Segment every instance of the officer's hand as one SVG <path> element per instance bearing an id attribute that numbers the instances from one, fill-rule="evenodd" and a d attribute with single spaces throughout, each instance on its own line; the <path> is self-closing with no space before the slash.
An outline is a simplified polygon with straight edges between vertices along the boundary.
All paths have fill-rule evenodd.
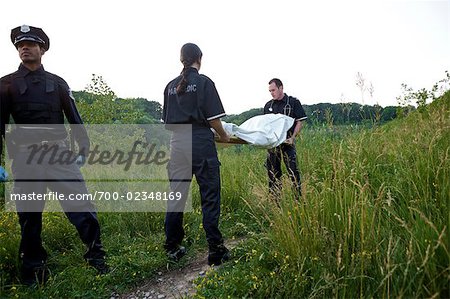
<path id="1" fill-rule="evenodd" d="M 292 137 L 288 138 L 285 140 L 285 144 L 286 143 L 290 145 L 294 144 L 295 143 L 295 139 Z"/>
<path id="2" fill-rule="evenodd" d="M 227 135 L 223 135 L 219 136 L 219 142 L 228 143 L 230 140 L 230 135 L 226 134 Z"/>
<path id="3" fill-rule="evenodd" d="M 86 159 L 84 155 L 78 155 L 78 156 L 75 162 L 80 168 L 85 165 L 86 161 Z"/>
<path id="4" fill-rule="evenodd" d="M 0 167 L 0 182 L 5 182 L 7 180 L 8 176 L 8 174 L 5 169 L 1 166 Z"/>

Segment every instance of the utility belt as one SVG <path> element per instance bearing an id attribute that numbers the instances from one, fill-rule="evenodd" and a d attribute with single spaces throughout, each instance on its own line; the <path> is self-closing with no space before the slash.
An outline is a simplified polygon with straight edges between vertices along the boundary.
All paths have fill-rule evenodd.
<path id="1" fill-rule="evenodd" d="M 37 142 L 26 144 L 16 144 L 15 147 L 18 153 L 19 152 L 29 152 L 35 149 L 35 150 L 39 150 L 43 148 L 45 150 L 51 150 L 52 147 L 56 147 L 58 150 L 61 149 L 68 149 L 69 147 L 69 141 L 65 139 L 60 139 L 62 140 L 48 140 L 50 141 L 45 140 Z"/>

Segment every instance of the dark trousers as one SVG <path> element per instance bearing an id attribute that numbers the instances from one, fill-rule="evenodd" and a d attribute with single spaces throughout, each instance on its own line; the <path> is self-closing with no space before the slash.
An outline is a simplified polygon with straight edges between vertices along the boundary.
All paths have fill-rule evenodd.
<path id="1" fill-rule="evenodd" d="M 191 142 L 188 135 L 178 132 L 174 132 L 171 141 L 171 153 L 168 168 L 171 190 L 175 192 L 182 192 L 182 200 L 178 202 L 168 202 L 168 208 L 165 219 L 165 230 L 166 236 L 165 249 L 170 250 L 181 244 L 185 234 L 183 227 L 183 213 L 192 178 L 194 174 L 200 190 L 203 221 L 203 225 L 206 235 L 207 242 L 211 245 L 217 245 L 223 243 L 222 235 L 219 229 L 220 203 L 220 164 L 211 130 L 207 128 L 193 128 Z"/>
<path id="2" fill-rule="evenodd" d="M 272 194 L 279 194 L 281 183 L 280 179 L 282 175 L 281 162 L 283 159 L 289 176 L 298 195 L 301 196 L 301 181 L 300 174 L 299 170 L 297 166 L 297 161 L 296 150 L 294 145 L 282 144 L 277 147 L 269 150 L 268 151 L 266 165 L 268 173 L 269 183 L 269 189 Z"/>
<path id="3" fill-rule="evenodd" d="M 88 192 L 80 171 L 77 165 L 73 164 L 65 165 L 53 164 L 55 165 L 27 163 L 27 154 L 18 153 L 13 161 L 12 168 L 15 180 L 13 193 L 18 194 L 47 194 L 47 188 L 54 192 L 65 195 L 67 199 L 70 194 L 87 194 Z M 46 204 L 45 200 L 30 201 L 16 201 L 16 207 L 21 229 L 21 238 L 19 250 L 19 254 L 22 261 L 22 270 L 26 271 L 43 265 L 47 258 L 47 254 L 42 244 L 41 234 L 42 230 L 42 213 Z M 87 251 L 84 255 L 85 259 L 99 259 L 104 258 L 105 254 L 100 239 L 100 228 L 94 205 L 89 201 L 65 201 L 59 202 L 65 214 L 71 223 L 75 226 L 82 241 L 87 247 Z"/>

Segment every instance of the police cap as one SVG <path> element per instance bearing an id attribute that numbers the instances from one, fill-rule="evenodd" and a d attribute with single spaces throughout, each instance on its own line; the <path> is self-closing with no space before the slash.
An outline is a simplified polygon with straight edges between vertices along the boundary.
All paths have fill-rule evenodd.
<path id="1" fill-rule="evenodd" d="M 46 51 L 49 49 L 50 43 L 49 38 L 41 28 L 25 25 L 24 25 L 11 29 L 11 40 L 17 49 L 17 44 L 22 41 L 29 41 L 39 43 Z"/>

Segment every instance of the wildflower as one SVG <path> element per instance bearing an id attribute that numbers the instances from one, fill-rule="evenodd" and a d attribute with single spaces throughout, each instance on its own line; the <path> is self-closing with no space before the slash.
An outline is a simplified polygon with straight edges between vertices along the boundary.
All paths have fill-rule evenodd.
<path id="1" fill-rule="evenodd" d="M 341 221 L 341 216 L 339 214 L 335 213 L 334 212 L 334 216 L 338 217 L 338 220 Z"/>

